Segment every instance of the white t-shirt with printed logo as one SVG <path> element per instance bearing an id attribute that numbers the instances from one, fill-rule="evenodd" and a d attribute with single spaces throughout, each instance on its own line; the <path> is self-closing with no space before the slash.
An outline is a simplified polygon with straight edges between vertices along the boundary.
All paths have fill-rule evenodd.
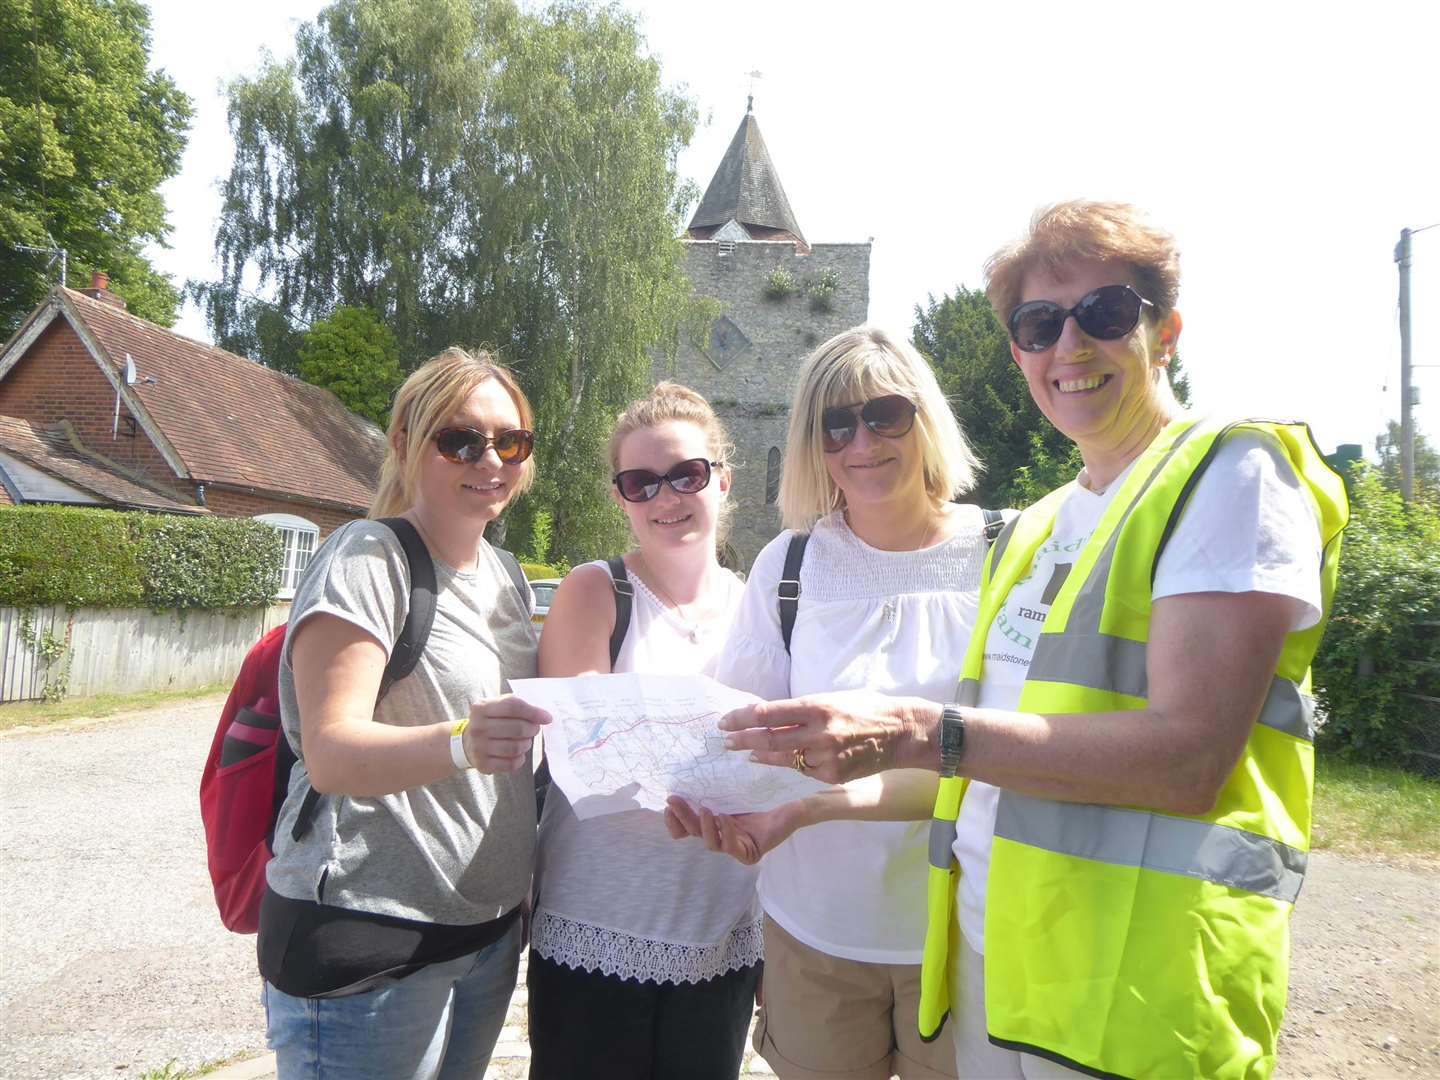
<path id="1" fill-rule="evenodd" d="M 1157 566 L 1152 599 L 1201 592 L 1262 592 L 1292 597 L 1296 602 L 1292 631 L 1307 628 L 1320 619 L 1321 601 L 1319 527 L 1308 497 L 1281 449 L 1260 432 L 1241 431 L 1227 439 L 1198 483 Z M 978 707 L 1015 710 L 1044 619 L 1070 569 L 1128 475 L 1129 468 L 1098 494 L 1077 485 L 1059 509 L 1050 539 L 1038 549 L 1028 573 L 1012 589 L 988 632 Z M 961 928 L 971 949 L 983 954 L 986 887 L 999 789 L 977 781 L 971 783 L 962 805 L 953 850 L 960 864 L 959 904 Z"/>

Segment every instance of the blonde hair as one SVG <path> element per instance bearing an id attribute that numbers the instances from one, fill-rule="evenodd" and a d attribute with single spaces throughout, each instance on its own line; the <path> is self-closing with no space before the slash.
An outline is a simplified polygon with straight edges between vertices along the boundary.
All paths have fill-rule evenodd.
<path id="1" fill-rule="evenodd" d="M 1175 309 L 1180 285 L 1179 251 L 1172 235 L 1152 223 L 1144 212 L 1129 203 L 1071 200 L 1037 209 L 1025 234 L 993 254 L 984 267 L 987 296 L 1002 325 L 1007 323 L 1011 311 L 1020 303 L 1025 275 L 1038 268 L 1054 274 L 1063 272 L 1067 264 L 1083 260 L 1117 263 L 1132 272 L 1136 289 L 1155 306 L 1148 313 L 1155 320 Z"/>
<path id="2" fill-rule="evenodd" d="M 719 463 L 715 471 L 727 469 L 735 451 L 727 430 L 706 398 L 695 390 L 675 382 L 663 381 L 655 386 L 647 395 L 630 404 L 618 417 L 609 442 L 608 458 L 612 474 L 620 471 L 620 452 L 625 439 L 634 432 L 674 421 L 691 423 L 704 433 L 711 461 Z M 721 504 L 717 529 L 717 549 L 725 541 L 733 511 L 733 504 L 726 498 Z"/>
<path id="3" fill-rule="evenodd" d="M 859 326 L 838 334 L 818 347 L 806 360 L 799 374 L 789 422 L 786 454 L 778 500 L 784 527 L 806 532 L 820 516 L 844 507 L 844 496 L 826 469 L 822 438 L 823 410 L 890 394 L 900 394 L 917 404 L 915 427 L 926 493 L 937 502 L 948 501 L 971 488 L 982 467 L 968 444 L 928 362 L 907 342 L 899 341 L 877 327 Z"/>
<path id="4" fill-rule="evenodd" d="M 522 428 L 534 430 L 534 411 L 513 374 L 485 350 L 469 351 L 452 345 L 422 365 L 406 379 L 396 395 L 387 432 L 387 453 L 381 469 L 377 492 L 368 514 L 371 519 L 397 515 L 413 505 L 419 471 L 429 442 L 480 385 L 491 378 L 500 383 L 515 404 Z M 535 460 L 533 455 L 520 466 L 520 480 L 511 486 L 511 499 L 528 490 L 535 478 Z M 404 454 L 397 453 L 396 444 L 403 440 Z"/>

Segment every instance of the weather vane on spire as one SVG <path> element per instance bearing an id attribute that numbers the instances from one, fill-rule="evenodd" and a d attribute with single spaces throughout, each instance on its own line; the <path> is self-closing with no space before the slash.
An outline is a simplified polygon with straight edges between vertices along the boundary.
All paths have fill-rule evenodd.
<path id="1" fill-rule="evenodd" d="M 753 70 L 746 73 L 750 80 L 747 95 L 747 114 L 753 113 L 753 93 L 755 81 L 764 77 L 762 72 L 758 70 Z"/>

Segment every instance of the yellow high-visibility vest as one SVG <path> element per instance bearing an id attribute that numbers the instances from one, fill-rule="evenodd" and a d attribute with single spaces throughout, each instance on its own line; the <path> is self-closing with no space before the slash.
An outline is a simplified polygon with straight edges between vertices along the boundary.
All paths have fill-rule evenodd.
<path id="1" fill-rule="evenodd" d="M 1305 425 L 1252 421 L 1224 424 L 1187 417 L 1169 424 L 1139 458 L 1077 559 L 1045 618 L 1017 709 L 1051 716 L 1144 709 L 1147 703 L 1147 647 L 1154 568 L 1192 490 L 1226 436 L 1237 429 L 1263 431 L 1285 451 L 1321 525 L 1323 614 L 1316 626 L 1288 634 L 1269 693 L 1238 762 L 1210 814 L 1188 817 L 1134 807 L 1065 803 L 1000 791 L 988 881 L 985 920 L 985 1006 L 991 1043 L 1046 1057 L 1091 1075 L 1133 1078 L 1257 1078 L 1272 1072 L 1287 990 L 1290 916 L 1308 860 L 1314 756 L 1309 667 L 1329 613 L 1348 505 L 1342 480 L 1325 463 Z M 949 972 L 959 935 L 955 912 L 958 868 L 951 852 L 966 779 L 942 779 L 931 826 L 927 932 L 919 1016 L 921 1038 L 936 1038 L 948 1013 Z M 973 706 L 978 699 L 987 632 L 1012 587 L 1029 569 L 1072 485 L 1065 486 L 1024 511 L 1000 536 L 986 560 L 977 625 L 964 662 L 958 700 Z"/>

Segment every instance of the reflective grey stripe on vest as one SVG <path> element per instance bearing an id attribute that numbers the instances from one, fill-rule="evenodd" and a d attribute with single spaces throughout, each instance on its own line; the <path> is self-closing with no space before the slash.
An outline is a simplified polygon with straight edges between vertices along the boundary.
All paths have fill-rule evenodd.
<path id="1" fill-rule="evenodd" d="M 1085 635 L 1068 631 L 1062 634 L 1041 634 L 1027 676 L 1029 680 L 1069 684 L 1141 698 L 1148 698 L 1147 644 L 1104 634 Z M 1301 693 L 1295 683 L 1276 675 L 1272 682 L 1258 717 L 1258 723 L 1307 741 L 1314 739 L 1313 698 Z"/>
<path id="2" fill-rule="evenodd" d="M 932 818 L 929 831 L 928 848 L 928 859 L 931 866 L 941 870 L 950 870 L 954 858 L 953 848 L 957 835 L 957 822 Z"/>
<path id="3" fill-rule="evenodd" d="M 1143 698 L 1148 697 L 1147 643 L 1089 631 L 1076 631 L 1073 627 L 1062 634 L 1040 634 L 1027 676 L 1030 680 L 1073 684 Z"/>
<path id="4" fill-rule="evenodd" d="M 990 564 L 992 568 L 992 572 L 1000 566 L 1019 520 L 1019 515 L 1015 515 L 1003 527 L 992 546 L 992 555 Z"/>
<path id="5" fill-rule="evenodd" d="M 1067 631 L 1099 634 L 1109 578 L 1119 539 L 1130 517 L 1171 460 L 1201 425 L 1195 424 L 1179 435 L 1135 493 L 1107 540 L 1089 575 L 1079 588 L 1067 620 Z"/>
<path id="6" fill-rule="evenodd" d="M 1311 696 L 1301 693 L 1297 685 L 1277 675 L 1274 680 L 1261 711 L 1258 723 L 1310 742 L 1314 742 L 1314 702 Z"/>
<path id="7" fill-rule="evenodd" d="M 1298 895 L 1307 864 L 1307 854 L 1283 843 L 1227 826 L 1135 810 L 1087 804 L 1061 804 L 1001 790 L 994 836 L 1056 853 L 1113 864 L 1187 876 L 1293 903 Z"/>
<path id="8" fill-rule="evenodd" d="M 962 678 L 958 684 L 955 701 L 958 705 L 966 707 L 974 707 L 978 706 L 979 690 L 979 683 L 976 679 Z"/>

